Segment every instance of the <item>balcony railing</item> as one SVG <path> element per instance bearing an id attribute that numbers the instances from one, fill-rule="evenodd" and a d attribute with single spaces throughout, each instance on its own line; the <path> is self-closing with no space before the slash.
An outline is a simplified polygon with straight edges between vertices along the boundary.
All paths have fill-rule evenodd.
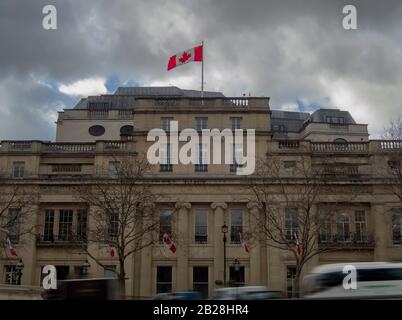
<path id="1" fill-rule="evenodd" d="M 313 152 L 326 153 L 367 153 L 369 149 L 368 146 L 369 146 L 367 142 L 359 142 L 343 143 L 321 142 L 314 142 L 312 143 L 311 144 L 311 151 Z"/>
<path id="2" fill-rule="evenodd" d="M 43 235 L 38 234 L 37 236 L 36 234 L 36 242 L 38 246 L 80 246 L 85 245 L 86 241 L 86 237 L 84 236 L 72 235 Z"/>
<path id="3" fill-rule="evenodd" d="M 95 150 L 95 143 L 44 143 L 43 146 L 44 151 L 57 152 L 91 152 Z"/>
<path id="4" fill-rule="evenodd" d="M 297 149 L 301 146 L 300 145 L 299 141 L 291 140 L 287 141 L 286 140 L 282 141 L 279 141 L 278 145 L 279 149 Z"/>
<path id="5" fill-rule="evenodd" d="M 326 236 L 320 235 L 318 241 L 319 247 L 338 248 L 374 248 L 375 244 L 374 239 L 371 235 L 365 234 L 363 235 L 351 233 L 344 234 L 330 235 Z"/>

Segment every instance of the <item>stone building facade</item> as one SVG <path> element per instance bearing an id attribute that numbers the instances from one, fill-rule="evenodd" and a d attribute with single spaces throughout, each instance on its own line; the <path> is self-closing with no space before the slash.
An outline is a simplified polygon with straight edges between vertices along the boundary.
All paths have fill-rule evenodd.
<path id="1" fill-rule="evenodd" d="M 90 262 L 89 277 L 111 276 L 110 272 L 93 262 L 64 231 L 68 229 L 84 228 L 92 222 L 84 220 L 89 209 L 72 194 L 71 187 L 96 177 L 100 168 L 108 168 L 116 155 L 146 152 L 151 144 L 146 138 L 150 129 L 167 128 L 171 120 L 178 121 L 179 128 L 255 129 L 256 159 L 263 159 L 267 154 L 277 156 L 282 162 L 285 175 L 301 156 L 313 164 L 326 163 L 328 168 L 327 174 L 333 178 L 333 189 L 323 196 L 326 203 L 336 203 L 343 215 L 343 221 L 334 221 L 330 236 L 342 234 L 346 240 L 335 243 L 339 250 L 318 255 L 308 263 L 306 272 L 316 265 L 335 262 L 372 261 L 402 261 L 402 204 L 386 187 L 385 169 L 389 163 L 389 154 L 402 148 L 401 142 L 369 140 L 367 125 L 356 123 L 348 112 L 335 109 L 319 109 L 312 114 L 271 110 L 267 97 L 226 97 L 220 92 L 207 92 L 200 100 L 200 92 L 172 87 L 160 88 L 119 88 L 115 94 L 84 98 L 74 108 L 63 110 L 58 116 L 56 142 L 40 141 L 2 141 L 0 147 L 0 165 L 2 176 L 1 193 L 6 194 L 11 186 L 17 184 L 39 195 L 30 216 L 30 222 L 35 224 L 35 237 L 30 234 L 16 235 L 16 229 L 11 230 L 13 242 L 19 257 L 10 256 L 7 251 L 0 258 L 0 282 L 11 284 L 16 283 L 15 267 L 20 258 L 24 262 L 21 284 L 37 286 L 41 284 L 41 267 L 50 264 L 57 266 L 59 278 L 79 277 L 86 260 Z M 290 291 L 295 270 L 293 256 L 287 252 L 272 248 L 261 243 L 254 243 L 249 253 L 244 250 L 234 230 L 246 232 L 253 212 L 258 212 L 259 208 L 250 199 L 247 187 L 253 176 L 238 176 L 232 166 L 227 164 L 211 164 L 203 166 L 177 165 L 154 165 L 151 177 L 153 190 L 165 196 L 152 208 L 156 215 L 171 210 L 178 214 L 172 226 L 186 241 L 178 243 L 176 253 L 169 252 L 163 244 L 147 247 L 131 256 L 126 262 L 126 296 L 149 298 L 160 292 L 198 290 L 208 293 L 221 286 L 224 271 L 222 226 L 226 224 L 229 228 L 226 247 L 226 272 L 228 280 L 233 279 L 243 285 L 265 285 L 273 290 Z M 94 248 L 94 252 L 104 265 L 118 268 L 106 245 Z M 235 271 L 233 263 L 237 258 L 240 263 L 240 271 Z M 25 208 L 8 208 L 9 214 Z M 355 194 L 352 200 L 346 200 L 351 193 Z"/>

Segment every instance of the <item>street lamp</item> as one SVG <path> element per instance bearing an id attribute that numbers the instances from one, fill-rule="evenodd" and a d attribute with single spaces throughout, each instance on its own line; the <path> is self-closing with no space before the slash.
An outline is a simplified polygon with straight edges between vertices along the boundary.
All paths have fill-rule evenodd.
<path id="1" fill-rule="evenodd" d="M 90 265 L 87 259 L 86 261 L 82 266 L 82 273 L 83 275 L 87 275 L 88 274 L 88 270 L 90 267 Z"/>
<path id="2" fill-rule="evenodd" d="M 226 234 L 228 231 L 228 227 L 224 222 L 224 224 L 221 229 L 221 230 L 223 234 L 224 252 L 224 277 L 223 281 L 225 287 L 226 285 L 226 243 L 227 241 Z"/>
<path id="3" fill-rule="evenodd" d="M 21 285 L 22 270 L 24 269 L 24 264 L 21 258 L 18 263 L 16 265 L 16 267 L 15 267 L 18 279 L 17 282 L 18 285 Z"/>

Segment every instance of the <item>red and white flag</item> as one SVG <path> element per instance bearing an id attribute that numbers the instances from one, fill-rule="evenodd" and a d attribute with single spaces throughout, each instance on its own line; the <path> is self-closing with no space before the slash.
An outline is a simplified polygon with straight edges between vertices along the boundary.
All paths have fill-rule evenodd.
<path id="1" fill-rule="evenodd" d="M 203 60 L 203 45 L 200 45 L 195 47 L 181 52 L 174 55 L 170 57 L 168 62 L 167 69 L 168 71 L 178 66 L 194 61 L 202 62 Z"/>
<path id="2" fill-rule="evenodd" d="M 244 239 L 241 232 L 239 232 L 240 240 L 242 246 L 247 253 L 250 253 L 251 248 L 250 246 Z"/>
<path id="3" fill-rule="evenodd" d="M 176 246 L 167 233 L 166 232 L 163 236 L 163 242 L 173 254 L 174 253 L 176 252 Z"/>
<path id="4" fill-rule="evenodd" d="M 11 255 L 13 256 L 17 256 L 17 254 L 16 250 L 13 246 L 9 238 L 6 239 L 7 246 L 9 250 Z"/>
<path id="5" fill-rule="evenodd" d="M 294 236 L 296 244 L 296 252 L 298 256 L 301 256 L 303 251 L 302 244 L 300 242 L 296 232 L 295 231 Z"/>
<path id="6" fill-rule="evenodd" d="M 110 244 L 109 246 L 110 252 L 111 257 L 114 258 L 115 255 L 115 251 L 114 246 L 113 248 Z"/>

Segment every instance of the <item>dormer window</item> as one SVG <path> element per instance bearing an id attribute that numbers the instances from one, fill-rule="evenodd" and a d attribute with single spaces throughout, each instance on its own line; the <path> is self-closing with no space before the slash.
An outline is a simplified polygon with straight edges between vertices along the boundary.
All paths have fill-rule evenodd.
<path id="1" fill-rule="evenodd" d="M 326 117 L 326 121 L 327 123 L 336 124 L 345 124 L 345 118 L 343 117 L 327 116 Z"/>

